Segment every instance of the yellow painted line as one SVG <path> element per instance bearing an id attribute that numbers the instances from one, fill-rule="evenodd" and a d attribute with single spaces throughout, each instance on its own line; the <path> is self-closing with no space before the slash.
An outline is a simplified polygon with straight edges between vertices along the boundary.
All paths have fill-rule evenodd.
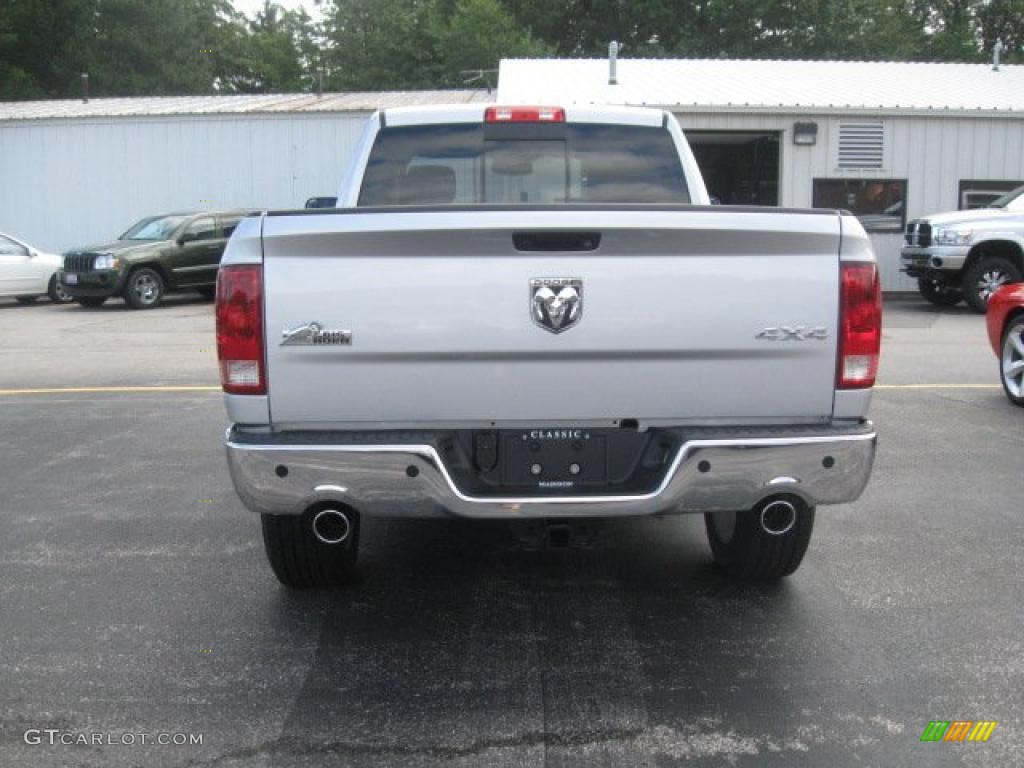
<path id="1" fill-rule="evenodd" d="M 888 385 L 876 385 L 873 389 L 880 390 L 939 390 L 962 389 L 980 389 L 984 390 L 993 389 L 1001 389 L 1000 385 L 996 384 L 953 384 L 937 383 L 935 384 L 910 384 Z"/>
<path id="2" fill-rule="evenodd" d="M 221 392 L 221 387 L 217 386 L 109 386 L 107 387 L 83 387 L 47 388 L 0 389 L 0 396 L 37 395 L 62 394 L 97 393 L 164 393 L 187 392 Z"/>

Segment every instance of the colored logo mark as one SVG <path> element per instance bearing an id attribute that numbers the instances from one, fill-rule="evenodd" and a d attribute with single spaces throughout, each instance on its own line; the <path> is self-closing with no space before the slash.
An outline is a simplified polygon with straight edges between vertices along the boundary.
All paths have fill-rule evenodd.
<path id="1" fill-rule="evenodd" d="M 930 721 L 921 737 L 921 742 L 936 742 L 940 741 L 955 742 L 971 741 L 976 742 L 984 742 L 988 740 L 997 725 L 997 721 Z"/>

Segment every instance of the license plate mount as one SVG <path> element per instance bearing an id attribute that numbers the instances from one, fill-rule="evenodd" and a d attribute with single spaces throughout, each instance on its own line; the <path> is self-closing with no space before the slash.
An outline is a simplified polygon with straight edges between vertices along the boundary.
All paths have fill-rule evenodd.
<path id="1" fill-rule="evenodd" d="M 589 485 L 605 485 L 608 481 L 608 460 L 607 437 L 602 434 L 593 434 L 587 429 L 545 428 L 504 433 L 501 455 L 501 467 L 502 483 L 507 485 L 557 489 Z"/>

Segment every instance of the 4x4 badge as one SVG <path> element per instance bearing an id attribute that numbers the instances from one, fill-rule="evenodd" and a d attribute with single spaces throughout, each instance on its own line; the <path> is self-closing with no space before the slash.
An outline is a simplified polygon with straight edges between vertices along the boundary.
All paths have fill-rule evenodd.
<path id="1" fill-rule="evenodd" d="M 576 325 L 581 320 L 583 305 L 583 287 L 581 278 L 531 278 L 530 283 L 530 313 L 534 323 L 548 331 L 558 334 Z"/>
<path id="2" fill-rule="evenodd" d="M 824 326 L 807 327 L 803 326 L 779 326 L 766 328 L 757 333 L 755 338 L 761 340 L 778 341 L 828 340 L 828 329 Z"/>

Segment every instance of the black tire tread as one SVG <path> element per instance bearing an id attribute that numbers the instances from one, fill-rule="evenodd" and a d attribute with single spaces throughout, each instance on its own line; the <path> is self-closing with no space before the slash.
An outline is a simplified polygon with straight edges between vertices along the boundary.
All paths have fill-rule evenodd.
<path id="1" fill-rule="evenodd" d="M 349 540 L 340 545 L 326 545 L 316 540 L 311 529 L 312 516 L 319 510 L 315 509 L 300 515 L 281 515 L 261 514 L 262 533 L 267 558 L 275 575 L 282 584 L 293 589 L 302 589 L 338 586 L 349 582 L 354 578 L 358 549 L 359 522 L 356 514 L 351 517 L 352 530 Z"/>
<path id="2" fill-rule="evenodd" d="M 799 504 L 796 523 L 789 533 L 778 536 L 765 533 L 761 530 L 757 514 L 750 511 L 737 513 L 735 533 L 729 542 L 720 541 L 714 529 L 710 514 L 705 516 L 707 534 L 716 563 L 732 575 L 745 580 L 758 581 L 772 581 L 791 575 L 798 569 L 807 551 L 813 530 L 816 509 Z"/>

